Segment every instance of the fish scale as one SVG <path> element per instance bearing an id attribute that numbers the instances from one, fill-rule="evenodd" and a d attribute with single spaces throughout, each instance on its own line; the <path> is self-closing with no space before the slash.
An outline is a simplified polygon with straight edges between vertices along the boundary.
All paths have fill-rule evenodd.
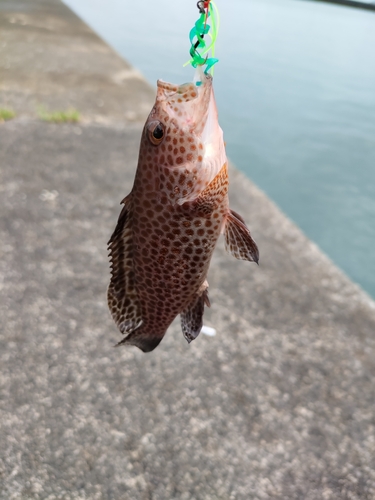
<path id="1" fill-rule="evenodd" d="M 229 209 L 227 160 L 212 87 L 212 77 L 201 72 L 198 83 L 190 83 L 179 86 L 158 81 L 156 101 L 146 122 L 142 135 L 137 170 L 132 191 L 123 201 L 124 206 L 109 244 L 112 272 L 108 293 L 108 302 L 111 313 L 124 338 L 119 344 L 135 345 L 145 352 L 153 350 L 160 342 L 174 318 L 180 313 L 183 334 L 189 343 L 196 338 L 202 327 L 204 306 L 209 305 L 207 275 L 212 255 L 220 233 L 224 233 L 227 250 L 237 258 L 258 262 L 258 249 L 241 216 Z"/>

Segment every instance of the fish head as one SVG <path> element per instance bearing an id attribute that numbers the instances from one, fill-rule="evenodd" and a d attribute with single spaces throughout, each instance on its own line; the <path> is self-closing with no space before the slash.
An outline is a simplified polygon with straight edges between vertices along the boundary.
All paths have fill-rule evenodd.
<path id="1" fill-rule="evenodd" d="M 146 122 L 141 143 L 141 155 L 146 158 L 147 168 L 152 168 L 152 175 L 158 178 L 158 189 L 169 197 L 168 198 L 179 204 L 195 199 L 199 194 L 216 176 L 226 161 L 225 149 L 222 130 L 219 125 L 217 109 L 214 96 L 211 76 L 204 73 L 202 69 L 198 68 L 193 82 L 180 85 L 175 85 L 159 80 L 157 84 L 157 94 L 155 104 Z"/>

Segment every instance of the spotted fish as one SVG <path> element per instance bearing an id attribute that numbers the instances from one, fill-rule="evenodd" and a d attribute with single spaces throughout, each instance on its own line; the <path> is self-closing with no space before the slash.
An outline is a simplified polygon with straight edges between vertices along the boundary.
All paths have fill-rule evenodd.
<path id="1" fill-rule="evenodd" d="M 212 254 L 220 234 L 224 234 L 226 249 L 238 259 L 258 262 L 258 249 L 242 217 L 229 208 L 228 195 L 228 170 L 222 131 L 219 125 L 212 85 L 212 77 L 198 70 L 193 82 L 178 86 L 158 80 L 156 102 L 146 122 L 141 139 L 138 165 L 132 191 L 122 202 L 123 206 L 117 225 L 108 245 L 111 263 L 111 278 L 108 290 L 108 305 L 114 320 L 124 337 L 118 345 L 127 344 L 134 345 L 146 352 L 152 351 L 161 341 L 174 318 L 180 313 L 183 336 L 191 343 L 201 332 L 204 306 L 209 306 L 207 275 Z"/>

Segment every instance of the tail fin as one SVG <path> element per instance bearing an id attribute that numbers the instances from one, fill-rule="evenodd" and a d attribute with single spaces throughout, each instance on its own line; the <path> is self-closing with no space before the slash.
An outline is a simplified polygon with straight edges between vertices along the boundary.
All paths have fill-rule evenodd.
<path id="1" fill-rule="evenodd" d="M 133 345 L 137 347 L 144 352 L 150 352 L 154 350 L 159 344 L 164 336 L 165 331 L 161 336 L 152 335 L 142 327 L 144 326 L 142 324 L 141 326 L 128 335 L 121 341 L 114 346 L 117 347 L 123 345 Z"/>

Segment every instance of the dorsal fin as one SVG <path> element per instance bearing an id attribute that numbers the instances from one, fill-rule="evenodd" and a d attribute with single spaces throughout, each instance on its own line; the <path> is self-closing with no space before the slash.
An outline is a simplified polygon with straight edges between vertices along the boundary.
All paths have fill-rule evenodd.
<path id="1" fill-rule="evenodd" d="M 128 335 L 141 325 L 142 321 L 141 311 L 135 287 L 135 279 L 133 267 L 133 255 L 132 234 L 131 225 L 132 221 L 131 206 L 131 193 L 122 202 L 124 206 L 120 214 L 117 225 L 108 243 L 108 247 L 111 264 L 111 278 L 107 293 L 108 305 L 113 318 L 121 333 Z"/>
<path id="2" fill-rule="evenodd" d="M 250 232 L 241 216 L 232 210 L 230 210 L 227 216 L 224 227 L 225 245 L 226 250 L 239 260 L 244 260 L 253 261 L 257 263 L 259 262 L 259 251 L 255 242 L 252 238 Z"/>

